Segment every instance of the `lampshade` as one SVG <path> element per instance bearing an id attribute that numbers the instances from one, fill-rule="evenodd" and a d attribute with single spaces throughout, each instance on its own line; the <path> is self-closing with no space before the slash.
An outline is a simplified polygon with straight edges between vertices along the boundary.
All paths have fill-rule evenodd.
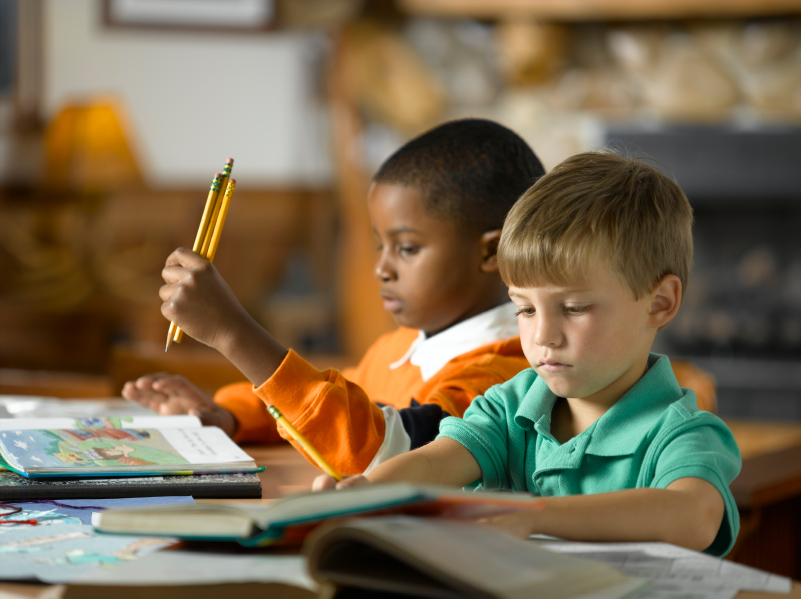
<path id="1" fill-rule="evenodd" d="M 142 176 L 130 144 L 130 137 L 126 135 L 124 111 L 118 103 L 105 100 L 76 104 L 71 104 L 62 109 L 48 126 L 45 135 L 45 176 L 49 186 L 87 191 L 104 191 L 142 185 Z"/>

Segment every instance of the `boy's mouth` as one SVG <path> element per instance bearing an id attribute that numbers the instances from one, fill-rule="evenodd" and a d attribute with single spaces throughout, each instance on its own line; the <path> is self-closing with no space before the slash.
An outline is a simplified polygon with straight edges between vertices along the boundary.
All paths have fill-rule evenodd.
<path id="1" fill-rule="evenodd" d="M 395 297 L 385 293 L 381 293 L 380 295 L 383 301 L 383 306 L 385 311 L 392 313 L 398 312 L 403 306 L 403 302 L 399 299 Z"/>
<path id="2" fill-rule="evenodd" d="M 538 363 L 537 368 L 542 370 L 546 372 L 562 372 L 572 367 L 571 365 L 562 363 L 556 361 L 548 360 L 543 360 Z"/>

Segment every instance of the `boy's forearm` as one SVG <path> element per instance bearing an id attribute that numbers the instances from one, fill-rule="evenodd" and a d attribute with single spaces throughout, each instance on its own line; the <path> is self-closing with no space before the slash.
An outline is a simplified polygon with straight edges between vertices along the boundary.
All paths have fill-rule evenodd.
<path id="1" fill-rule="evenodd" d="M 465 447 L 452 439 L 440 438 L 418 449 L 395 457 L 381 464 L 366 476 L 372 483 L 401 482 L 409 482 L 423 484 L 435 484 L 460 487 L 470 484 L 482 475 L 477 462 Z"/>
<path id="2" fill-rule="evenodd" d="M 251 317 L 247 314 L 247 319 L 227 333 L 217 348 L 254 386 L 259 387 L 273 375 L 283 361 L 288 351 L 279 343 L 260 325 Z"/>
<path id="3" fill-rule="evenodd" d="M 666 489 L 632 489 L 608 493 L 544 498 L 544 508 L 518 515 L 527 522 L 517 522 L 517 528 L 531 534 L 544 534 L 571 540 L 633 542 L 649 541 L 670 543 L 700 551 L 707 548 L 714 540 L 723 518 L 723 503 L 713 486 L 698 479 L 691 479 L 708 485 L 717 496 L 718 503 L 711 494 L 695 493 L 680 486 Z"/>

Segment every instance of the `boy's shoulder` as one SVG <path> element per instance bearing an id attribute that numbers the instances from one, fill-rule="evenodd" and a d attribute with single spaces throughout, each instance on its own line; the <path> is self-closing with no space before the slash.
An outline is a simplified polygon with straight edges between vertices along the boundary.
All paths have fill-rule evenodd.
<path id="1" fill-rule="evenodd" d="M 520 365 L 515 371 L 515 373 L 519 372 L 521 368 L 529 368 L 529 364 L 523 352 L 521 341 L 519 336 L 515 336 L 485 344 L 475 349 L 468 351 L 457 356 L 450 361 L 448 365 L 457 365 L 465 363 L 470 363 L 487 364 L 495 360 L 499 360 L 511 359 Z"/>

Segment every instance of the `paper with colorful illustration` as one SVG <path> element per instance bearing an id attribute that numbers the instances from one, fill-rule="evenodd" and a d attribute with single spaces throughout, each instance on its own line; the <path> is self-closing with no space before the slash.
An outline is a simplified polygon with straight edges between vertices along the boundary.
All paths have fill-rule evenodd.
<path id="1" fill-rule="evenodd" d="M 65 523 L 51 526 L 32 526 L 25 528 L 20 527 L 0 535 L 0 580 L 36 580 L 52 583 L 65 582 L 95 569 L 113 567 L 170 545 L 173 541 L 169 539 L 108 535 L 95 535 L 91 526 L 75 523 Z"/>
<path id="2" fill-rule="evenodd" d="M 0 418 L 0 430 L 56 429 L 101 428 L 130 429 L 197 428 L 202 426 L 201 421 L 196 416 L 186 415 L 163 416 L 151 414 L 147 415 L 72 417 L 22 418 Z"/>
<path id="3" fill-rule="evenodd" d="M 258 470 L 253 460 L 218 427 L 145 429 L 133 428 L 98 427 L 94 428 L 12 429 L 0 431 L 0 465 L 28 477 L 63 476 L 128 476 L 153 474 L 213 472 L 244 472 Z"/>

